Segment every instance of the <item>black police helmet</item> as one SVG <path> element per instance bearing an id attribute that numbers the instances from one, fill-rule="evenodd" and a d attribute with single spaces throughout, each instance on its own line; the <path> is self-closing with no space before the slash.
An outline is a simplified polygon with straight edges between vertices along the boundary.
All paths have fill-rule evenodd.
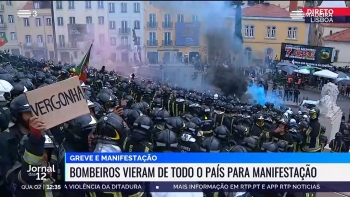
<path id="1" fill-rule="evenodd" d="M 154 138 L 154 151 L 157 152 L 178 152 L 179 150 L 179 145 L 177 135 L 172 131 L 168 129 L 167 129 L 159 132 L 158 132 Z"/>
<path id="2" fill-rule="evenodd" d="M 135 121 L 133 124 L 133 129 L 144 131 L 150 131 L 152 130 L 154 125 L 153 124 L 152 120 L 147 116 L 143 115 L 144 116 L 139 116 Z"/>
<path id="3" fill-rule="evenodd" d="M 111 138 L 111 140 L 120 140 L 124 139 L 126 132 L 126 127 L 123 122 L 123 119 L 118 115 L 114 113 L 111 113 L 104 116 L 98 120 L 96 128 L 96 133 L 97 135 Z"/>
<path id="4" fill-rule="evenodd" d="M 165 125 L 167 129 L 169 129 L 173 131 L 179 135 L 184 127 L 185 127 L 185 124 L 181 117 L 171 117 L 167 119 L 166 124 L 167 125 Z"/>
<path id="5" fill-rule="evenodd" d="M 143 115 L 141 111 L 136 109 L 133 109 L 129 110 L 126 116 L 126 120 L 129 125 L 133 125 L 133 124 L 136 120 L 139 117 Z"/>
<path id="6" fill-rule="evenodd" d="M 31 112 L 31 109 L 28 103 L 28 102 L 27 98 L 25 94 L 21 94 L 12 100 L 10 104 L 10 109 L 13 123 L 14 122 L 16 122 L 20 117 L 21 119 L 21 113 L 26 112 Z"/>
<path id="7" fill-rule="evenodd" d="M 273 142 L 266 142 L 261 145 L 261 150 L 264 152 L 270 152 L 268 153 L 274 152 L 278 152 L 278 148 L 277 144 L 276 144 Z"/>
<path id="8" fill-rule="evenodd" d="M 205 138 L 200 145 L 200 151 L 203 152 L 213 152 L 217 153 L 221 151 L 222 147 L 220 141 L 216 138 L 212 136 L 212 137 Z"/>
<path id="9" fill-rule="evenodd" d="M 222 125 L 220 126 L 216 128 L 215 128 L 213 133 L 214 137 L 215 137 L 223 141 L 228 141 L 230 137 L 230 132 L 227 128 L 226 126 Z"/>
<path id="10" fill-rule="evenodd" d="M 91 115 L 90 114 L 86 114 L 75 118 L 64 123 L 64 127 L 67 132 L 65 132 L 65 136 L 67 141 L 71 143 L 77 151 L 88 151 L 89 149 L 89 144 L 88 139 L 89 135 L 93 133 L 95 131 L 97 122 L 95 118 Z"/>
<path id="11" fill-rule="evenodd" d="M 246 148 L 240 145 L 235 145 L 237 146 L 232 147 L 229 152 L 248 152 Z"/>

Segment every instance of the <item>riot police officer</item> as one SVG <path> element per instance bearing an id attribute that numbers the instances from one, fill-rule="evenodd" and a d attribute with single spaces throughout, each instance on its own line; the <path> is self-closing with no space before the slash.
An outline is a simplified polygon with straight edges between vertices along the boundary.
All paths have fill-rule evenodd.
<path id="1" fill-rule="evenodd" d="M 133 126 L 128 136 L 124 141 L 123 146 L 123 152 L 152 152 L 153 150 L 152 139 L 153 121 L 147 116 L 143 115 L 143 116 L 138 117 L 133 124 Z"/>

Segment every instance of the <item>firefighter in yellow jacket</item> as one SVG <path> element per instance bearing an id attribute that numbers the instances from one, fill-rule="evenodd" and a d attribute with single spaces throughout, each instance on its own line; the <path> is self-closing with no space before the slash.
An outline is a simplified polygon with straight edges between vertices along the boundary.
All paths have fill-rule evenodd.
<path id="1" fill-rule="evenodd" d="M 61 187 L 59 184 L 55 184 L 58 170 L 57 159 L 54 142 L 48 135 L 44 134 L 46 125 L 36 117 L 31 117 L 29 121 L 30 125 L 30 133 L 23 136 L 19 146 L 19 152 L 20 158 L 6 174 L 6 180 L 11 180 L 11 187 L 13 195 L 17 197 L 33 196 L 38 197 L 58 197 Z"/>

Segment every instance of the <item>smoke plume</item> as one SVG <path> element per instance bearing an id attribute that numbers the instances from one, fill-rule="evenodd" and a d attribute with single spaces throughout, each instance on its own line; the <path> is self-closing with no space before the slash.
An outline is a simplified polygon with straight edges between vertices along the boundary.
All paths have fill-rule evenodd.
<path id="1" fill-rule="evenodd" d="M 208 73 L 208 83 L 212 85 L 219 89 L 224 95 L 235 95 L 240 98 L 247 90 L 248 84 L 247 80 L 243 73 L 239 68 L 235 67 L 229 67 L 220 66 L 216 67 L 213 67 Z"/>

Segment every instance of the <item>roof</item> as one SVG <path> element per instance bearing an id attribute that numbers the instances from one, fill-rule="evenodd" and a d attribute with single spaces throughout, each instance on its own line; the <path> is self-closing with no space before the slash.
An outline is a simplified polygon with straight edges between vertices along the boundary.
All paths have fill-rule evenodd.
<path id="1" fill-rule="evenodd" d="M 34 6 L 32 1 L 31 1 L 29 2 L 28 2 L 24 5 L 22 9 L 25 10 L 30 10 L 34 9 Z"/>
<path id="2" fill-rule="evenodd" d="M 242 16 L 249 17 L 262 17 L 281 18 L 290 18 L 290 12 L 278 6 L 271 4 L 256 4 L 256 5 L 244 8 L 242 11 Z"/>
<path id="3" fill-rule="evenodd" d="M 333 34 L 331 35 L 326 36 L 322 39 L 324 39 L 324 41 L 341 42 L 350 42 L 350 29 L 346 29 L 346 30 L 341 31 Z"/>
<path id="4" fill-rule="evenodd" d="M 350 28 L 350 24 L 344 23 L 321 23 L 320 25 L 324 27 L 328 27 L 341 28 Z"/>

